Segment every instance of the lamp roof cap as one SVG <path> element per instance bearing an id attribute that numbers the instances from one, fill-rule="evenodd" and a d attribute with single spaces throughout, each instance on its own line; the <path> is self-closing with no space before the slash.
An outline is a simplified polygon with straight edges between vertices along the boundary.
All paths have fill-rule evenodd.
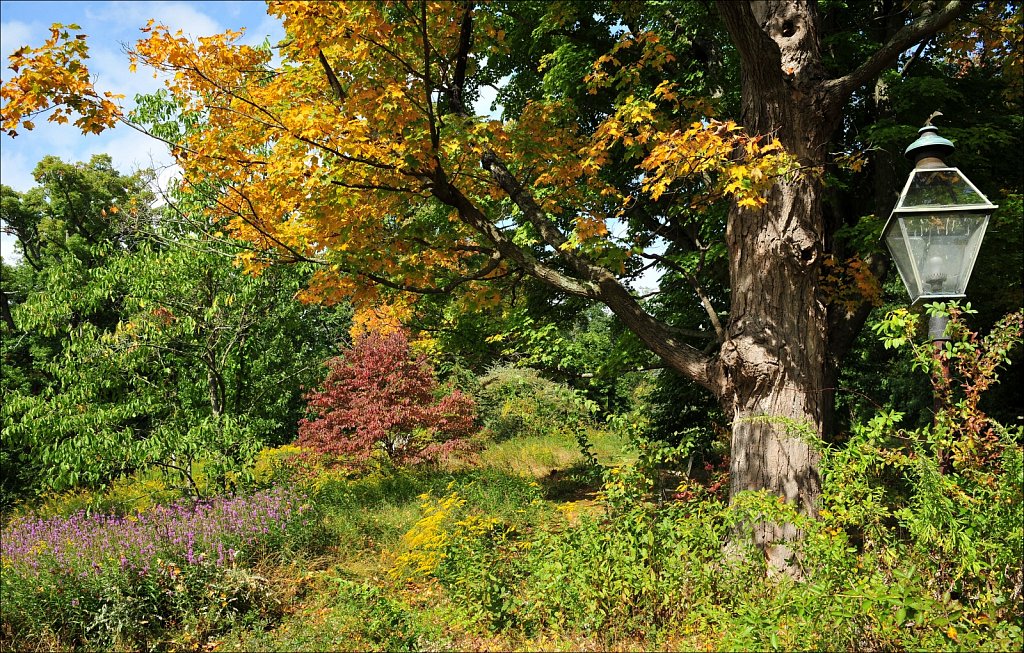
<path id="1" fill-rule="evenodd" d="M 940 158 L 953 152 L 955 148 L 952 142 L 938 135 L 936 126 L 929 124 L 919 129 L 919 137 L 905 149 L 905 156 L 915 162 L 923 157 L 932 156 Z"/>

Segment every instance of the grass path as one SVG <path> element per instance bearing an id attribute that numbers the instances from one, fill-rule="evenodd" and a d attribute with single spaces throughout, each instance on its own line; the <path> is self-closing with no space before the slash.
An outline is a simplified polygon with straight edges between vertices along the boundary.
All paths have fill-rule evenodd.
<path id="1" fill-rule="evenodd" d="M 471 461 L 457 461 L 442 469 L 397 472 L 389 476 L 374 476 L 345 482 L 321 490 L 327 508 L 327 529 L 332 540 L 321 558 L 267 572 L 279 577 L 283 617 L 268 630 L 255 625 L 239 628 L 207 646 L 219 650 L 313 651 L 318 650 L 358 651 L 379 648 L 386 650 L 436 649 L 475 650 L 543 649 L 548 650 L 602 650 L 595 642 L 520 641 L 498 636 L 484 636 L 452 620 L 439 586 L 429 584 L 395 591 L 394 581 L 388 577 L 389 556 L 401 547 L 401 538 L 419 518 L 422 494 L 440 496 L 449 488 L 457 486 L 476 510 L 512 519 L 539 494 L 543 499 L 534 514 L 538 522 L 522 524 L 526 528 L 572 524 L 584 513 L 600 510 L 595 499 L 601 483 L 592 474 L 587 475 L 577 443 L 566 437 L 542 436 L 491 443 Z M 612 434 L 599 430 L 591 435 L 596 456 L 603 466 L 625 463 L 623 442 Z"/>

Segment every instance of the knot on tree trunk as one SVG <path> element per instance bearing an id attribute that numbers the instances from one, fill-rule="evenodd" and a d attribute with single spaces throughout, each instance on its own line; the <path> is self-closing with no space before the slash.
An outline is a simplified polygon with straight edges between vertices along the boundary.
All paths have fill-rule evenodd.
<path id="1" fill-rule="evenodd" d="M 801 268 L 811 268 L 818 262 L 820 250 L 819 244 L 820 238 L 814 233 L 801 227 L 797 227 L 790 232 L 786 240 L 789 251 L 789 257 Z"/>
<path id="2" fill-rule="evenodd" d="M 490 172 L 496 167 L 500 166 L 501 164 L 495 153 L 490 150 L 485 150 L 481 156 L 481 168 Z"/>
<path id="3" fill-rule="evenodd" d="M 753 401 L 765 394 L 768 389 L 776 385 L 782 371 L 782 366 L 778 358 L 772 352 L 777 351 L 779 346 L 771 335 L 770 329 L 762 329 L 759 338 L 749 335 L 742 335 L 729 339 L 722 347 L 720 357 L 730 379 L 734 408 L 738 410 L 749 409 Z"/>

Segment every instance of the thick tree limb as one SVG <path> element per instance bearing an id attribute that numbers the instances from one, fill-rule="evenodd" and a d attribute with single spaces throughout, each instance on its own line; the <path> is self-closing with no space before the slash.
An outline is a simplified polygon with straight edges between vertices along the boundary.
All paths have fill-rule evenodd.
<path id="1" fill-rule="evenodd" d="M 558 252 L 562 252 L 562 247 L 567 243 L 567 239 L 555 225 L 546 218 L 543 211 L 529 193 L 508 170 L 504 163 L 491 151 L 486 151 L 481 158 L 481 166 L 490 173 L 495 181 L 523 213 L 526 218 L 538 232 L 546 244 Z"/>
<path id="2" fill-rule="evenodd" d="M 324 70 L 329 82 L 331 88 L 337 100 L 344 101 L 346 97 L 345 91 L 321 49 L 317 46 L 317 53 L 319 61 Z"/>
<path id="3" fill-rule="evenodd" d="M 905 51 L 949 25 L 968 8 L 968 4 L 959 0 L 948 0 L 940 10 L 932 12 L 915 20 L 900 30 L 876 52 L 853 71 L 845 76 L 825 82 L 826 89 L 835 102 L 844 102 L 853 91 L 876 78 L 884 68 L 890 65 Z"/>
<path id="4" fill-rule="evenodd" d="M 537 261 L 533 255 L 514 244 L 510 238 L 488 219 L 472 202 L 447 180 L 439 167 L 429 186 L 432 193 L 438 200 L 458 211 L 460 219 L 490 241 L 501 255 L 528 274 L 558 289 L 573 295 L 596 300 L 600 292 L 595 284 L 571 278 Z"/>
<path id="5" fill-rule="evenodd" d="M 736 47 L 745 66 L 749 70 L 769 75 L 781 81 L 781 59 L 779 47 L 770 37 L 754 14 L 750 1 L 717 0 L 716 5 L 719 13 L 722 17 L 733 43 Z"/>
<path id="6" fill-rule="evenodd" d="M 900 71 L 900 76 L 901 78 L 905 77 L 909 71 L 911 66 L 916 62 L 924 49 L 928 44 L 932 37 L 928 37 L 921 41 L 909 58 L 904 64 Z"/>
<path id="7" fill-rule="evenodd" d="M 12 333 L 17 333 L 18 331 L 16 324 L 13 319 L 6 291 L 0 290 L 0 321 L 7 326 Z"/>
<path id="8" fill-rule="evenodd" d="M 508 170 L 504 163 L 490 150 L 483 154 L 481 161 L 482 167 L 490 172 L 494 180 L 517 206 L 531 225 L 537 230 L 543 241 L 574 269 L 576 273 L 592 282 L 597 283 L 610 274 L 605 268 L 593 264 L 574 253 L 567 247 L 568 239 L 554 223 L 548 219 L 544 211 L 537 203 L 530 192 L 522 186 Z"/>
<path id="9" fill-rule="evenodd" d="M 420 6 L 421 22 L 420 28 L 423 47 L 423 64 L 424 76 L 423 80 L 424 94 L 424 100 L 428 122 L 432 148 L 434 152 L 438 151 L 440 135 L 438 121 L 433 108 L 432 96 L 434 89 L 431 77 L 431 46 L 427 29 L 427 11 L 426 0 L 421 0 Z"/>
<path id="10" fill-rule="evenodd" d="M 514 244 L 508 236 L 499 229 L 466 197 L 438 171 L 432 189 L 434 196 L 444 203 L 457 209 L 462 220 L 490 240 L 505 259 L 509 260 L 526 273 L 564 292 L 602 302 L 656 354 L 677 371 L 719 395 L 726 382 L 718 358 L 707 355 L 682 341 L 687 335 L 652 317 L 611 272 L 561 248 L 567 239 L 546 217 L 528 192 L 513 177 L 493 153 L 486 153 L 482 163 L 540 233 L 546 243 L 553 247 L 577 272 L 582 279 L 571 277 L 541 263 L 529 252 Z"/>

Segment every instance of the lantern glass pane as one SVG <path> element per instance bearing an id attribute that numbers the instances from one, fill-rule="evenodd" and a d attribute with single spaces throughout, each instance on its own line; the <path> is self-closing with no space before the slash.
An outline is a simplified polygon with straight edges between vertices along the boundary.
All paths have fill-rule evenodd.
<path id="1" fill-rule="evenodd" d="M 977 212 L 936 212 L 898 215 L 898 224 L 888 231 L 886 240 L 912 301 L 931 298 L 954 298 L 963 296 L 987 226 L 988 214 Z"/>
<path id="2" fill-rule="evenodd" d="M 989 201 L 955 168 L 943 169 L 915 169 L 912 173 L 897 209 L 912 209 L 932 207 L 971 206 L 990 206 Z"/>

